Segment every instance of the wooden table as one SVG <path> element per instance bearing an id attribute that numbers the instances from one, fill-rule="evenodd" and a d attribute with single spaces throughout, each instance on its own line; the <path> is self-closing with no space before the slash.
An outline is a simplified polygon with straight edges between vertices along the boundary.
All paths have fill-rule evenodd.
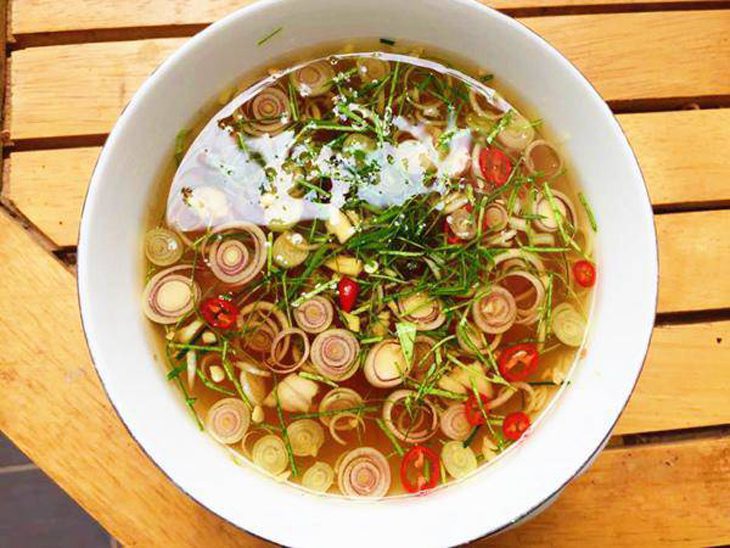
<path id="1" fill-rule="evenodd" d="M 616 112 L 642 165 L 655 209 L 660 248 L 661 280 L 657 322 L 645 370 L 609 445 L 588 472 L 568 487 L 558 502 L 532 522 L 490 541 L 496 544 L 675 544 L 714 545 L 730 543 L 730 196 L 730 2 L 714 1 L 648 0 L 490 0 L 490 4 L 517 17 L 556 46 L 584 72 Z M 97 153 L 115 119 L 138 86 L 164 58 L 198 30 L 242 4 L 242 0 L 9 0 L 7 8 L 4 120 L 0 231 L 0 427 L 9 437 L 118 539 L 128 545 L 196 545 L 225 546 L 262 544 L 206 511 L 177 490 L 136 446 L 109 405 L 89 359 L 80 327 L 74 273 L 75 247 L 82 200 Z"/>

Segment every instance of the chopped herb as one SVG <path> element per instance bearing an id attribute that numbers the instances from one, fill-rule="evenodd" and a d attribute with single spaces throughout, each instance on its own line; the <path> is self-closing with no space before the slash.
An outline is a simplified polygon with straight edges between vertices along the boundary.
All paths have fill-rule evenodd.
<path id="1" fill-rule="evenodd" d="M 394 46 L 396 42 L 395 41 L 395 40 L 387 38 L 380 38 L 380 43 L 391 46 Z"/>
<path id="2" fill-rule="evenodd" d="M 265 36 L 260 39 L 257 43 L 258 47 L 262 45 L 271 39 L 276 35 L 283 30 L 283 27 L 278 27 Z"/>

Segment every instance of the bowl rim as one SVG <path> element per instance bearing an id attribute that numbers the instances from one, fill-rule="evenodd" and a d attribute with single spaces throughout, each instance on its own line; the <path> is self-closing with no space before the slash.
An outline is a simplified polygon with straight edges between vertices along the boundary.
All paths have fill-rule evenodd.
<path id="1" fill-rule="evenodd" d="M 164 465 L 151 456 L 147 449 L 139 440 L 112 398 L 105 379 L 94 355 L 94 345 L 89 334 L 90 329 L 87 324 L 90 314 L 85 304 L 87 292 L 85 285 L 88 258 L 86 252 L 86 241 L 89 236 L 90 210 L 95 191 L 102 183 L 100 175 L 116 143 L 120 127 L 126 124 L 133 115 L 134 108 L 150 88 L 154 87 L 158 76 L 175 65 L 191 51 L 200 46 L 220 29 L 238 19 L 274 6 L 286 4 L 292 0 L 257 0 L 252 3 L 238 8 L 191 37 L 167 57 L 149 74 L 124 107 L 112 126 L 95 162 L 83 202 L 78 232 L 77 287 L 77 299 L 82 330 L 92 364 L 109 403 L 122 424 L 137 446 L 155 467 L 182 493 L 201 507 L 244 533 L 268 542 L 279 542 L 248 529 L 228 518 L 185 488 Z M 642 203 L 648 211 L 651 221 L 648 227 L 653 245 L 653 253 L 645 259 L 656 275 L 651 287 L 654 293 L 651 303 L 652 318 L 656 316 L 658 304 L 659 268 L 658 245 L 656 223 L 646 182 L 636 155 L 615 115 L 587 77 L 554 46 L 522 22 L 495 9 L 473 0 L 449 0 L 450 3 L 465 5 L 483 12 L 536 42 L 555 57 L 562 65 L 585 85 L 610 123 L 620 136 L 621 145 L 636 170 L 644 192 Z M 636 388 L 637 384 L 645 365 L 653 334 L 653 320 L 643 346 L 642 357 L 630 390 L 602 440 L 575 471 L 539 503 L 531 506 L 518 515 L 481 535 L 460 542 L 467 543 L 497 535 L 518 525 L 554 501 L 567 485 L 587 469 L 605 446 Z"/>

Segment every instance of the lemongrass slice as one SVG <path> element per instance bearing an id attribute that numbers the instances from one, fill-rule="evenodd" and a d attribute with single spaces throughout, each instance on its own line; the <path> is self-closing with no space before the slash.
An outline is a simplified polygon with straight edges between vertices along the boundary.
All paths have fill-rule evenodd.
<path id="1" fill-rule="evenodd" d="M 392 387 L 402 383 L 407 376 L 410 370 L 410 365 L 406 363 L 401 346 L 397 340 L 393 339 L 387 339 L 373 346 L 369 352 L 363 366 L 363 372 L 368 382 L 375 387 L 384 388 Z"/>
<path id="2" fill-rule="evenodd" d="M 482 91 L 474 87 L 470 87 L 468 92 L 470 105 L 476 114 L 490 122 L 495 122 L 505 114 L 494 105 L 493 105 Z M 480 129 L 491 130 L 492 124 L 481 123 Z"/>
<path id="3" fill-rule="evenodd" d="M 463 207 L 463 208 L 458 209 L 446 217 L 446 221 L 449 226 L 452 233 L 457 237 L 463 240 L 471 240 L 477 235 L 477 228 L 474 216 L 467 208 Z"/>
<path id="4" fill-rule="evenodd" d="M 461 441 L 449 441 L 443 447 L 441 453 L 441 458 L 447 471 L 453 478 L 458 479 L 464 477 L 477 468 L 477 461 L 476 456 L 470 447 L 465 447 Z"/>
<path id="5" fill-rule="evenodd" d="M 357 369 L 360 345 L 354 334 L 345 329 L 329 329 L 317 335 L 311 346 L 311 360 L 321 375 L 335 381 L 343 381 L 353 376 Z"/>
<path id="6" fill-rule="evenodd" d="M 474 322 L 479 329 L 486 333 L 495 334 L 501 334 L 509 330 L 515 322 L 517 315 L 517 305 L 513 296 L 508 290 L 498 285 L 492 285 L 486 294 L 473 303 L 472 308 L 472 315 Z"/>
<path id="7" fill-rule="evenodd" d="M 237 320 L 237 325 L 241 334 L 238 343 L 243 350 L 264 356 L 269 355 L 274 340 L 281 331 L 290 328 L 288 319 L 276 304 L 266 301 L 256 301 L 241 308 Z M 289 342 L 286 338 L 280 347 L 280 351 L 287 351 Z"/>
<path id="8" fill-rule="evenodd" d="M 188 265 L 180 265 L 160 271 L 149 280 L 145 287 L 142 298 L 144 314 L 152 321 L 161 324 L 171 324 L 176 323 L 187 314 L 192 311 L 200 295 L 200 289 L 197 283 L 193 281 L 190 274 L 182 274 L 183 271 L 191 271 L 192 267 Z"/>
<path id="9" fill-rule="evenodd" d="M 275 135 L 282 131 L 291 122 L 291 114 L 288 94 L 278 87 L 272 86 L 260 91 L 254 98 L 243 105 L 242 110 L 238 117 L 243 119 L 241 124 L 245 132 L 255 136 L 266 134 Z"/>
<path id="10" fill-rule="evenodd" d="M 553 309 L 552 314 L 552 330 L 560 342 L 569 346 L 578 347 L 582 344 L 586 329 L 586 322 L 578 311 L 570 303 L 562 303 Z"/>
<path id="11" fill-rule="evenodd" d="M 266 238 L 262 230 L 251 222 L 239 222 L 235 223 L 228 223 L 215 228 L 212 235 L 203 247 L 204 252 L 207 256 L 208 265 L 215 276 L 224 283 L 235 286 L 241 286 L 252 280 L 262 269 L 266 261 L 266 254 L 265 250 Z M 208 250 L 207 243 L 213 241 Z"/>
<path id="12" fill-rule="evenodd" d="M 252 449 L 252 461 L 257 465 L 273 475 L 277 476 L 285 471 L 289 463 L 286 446 L 283 440 L 274 434 L 268 434 L 257 440 Z"/>
<path id="13" fill-rule="evenodd" d="M 333 79 L 335 75 L 334 69 L 328 61 L 323 60 L 311 63 L 300 68 L 290 74 L 290 81 L 302 97 L 312 97 L 322 95 L 328 92 L 334 84 Z"/>
<path id="14" fill-rule="evenodd" d="M 553 201 L 552 205 L 547 195 L 539 194 L 534 205 L 535 209 L 536 218 L 533 223 L 536 229 L 546 232 L 554 232 L 559 229 L 555 209 L 568 225 L 575 227 L 577 219 L 576 211 L 571 199 L 563 193 L 555 190 L 551 190 Z"/>
<path id="15" fill-rule="evenodd" d="M 494 257 L 493 269 L 504 264 L 505 269 L 506 268 L 508 261 L 511 266 L 513 261 L 516 263 L 525 263 L 536 270 L 544 272 L 545 268 L 543 261 L 534 253 L 517 249 L 508 249 Z"/>
<path id="16" fill-rule="evenodd" d="M 509 271 L 502 282 L 510 291 L 514 298 L 517 308 L 517 318 L 514 323 L 525 325 L 529 325 L 538 320 L 540 310 L 545 298 L 545 288 L 542 281 L 531 273 L 523 270 Z"/>
<path id="17" fill-rule="evenodd" d="M 194 386 L 196 377 L 197 369 L 197 355 L 195 350 L 189 350 L 186 354 L 186 363 L 187 383 L 189 388 L 192 389 Z"/>
<path id="18" fill-rule="evenodd" d="M 225 376 L 224 369 L 222 365 L 222 356 L 218 353 L 206 353 L 200 361 L 199 366 L 204 376 L 208 378 L 213 382 L 217 384 L 225 380 Z M 188 354 L 189 354 L 195 351 L 189 351 Z"/>
<path id="19" fill-rule="evenodd" d="M 363 264 L 361 260 L 347 255 L 338 255 L 324 262 L 324 266 L 335 272 L 353 277 L 357 277 L 362 272 Z"/>
<path id="20" fill-rule="evenodd" d="M 321 493 L 327 492 L 334 482 L 335 478 L 335 473 L 332 467 L 328 464 L 326 462 L 318 461 L 303 473 L 301 482 L 304 487 L 313 491 Z"/>
<path id="21" fill-rule="evenodd" d="M 501 341 L 502 335 L 500 334 L 493 335 L 492 339 L 488 340 L 485 334 L 474 326 L 472 323 L 468 322 L 462 326 L 457 327 L 456 333 L 457 337 L 457 342 L 464 352 L 472 356 L 488 353 L 488 349 L 492 351 L 496 349 Z"/>
<path id="22" fill-rule="evenodd" d="M 316 457 L 325 440 L 324 428 L 317 422 L 310 419 L 302 419 L 290 423 L 287 427 L 287 432 L 290 442 L 293 454 L 300 457 L 309 456 Z"/>
<path id="23" fill-rule="evenodd" d="M 262 405 L 268 392 L 267 383 L 265 378 L 251 373 L 245 370 L 241 370 L 239 378 L 242 390 L 252 403 L 256 405 Z"/>
<path id="24" fill-rule="evenodd" d="M 362 406 L 363 400 L 359 393 L 350 388 L 340 387 L 332 390 L 325 394 L 320 403 L 318 409 L 320 416 L 320 421 L 329 427 L 333 417 L 338 410 L 353 409 Z M 357 425 L 349 427 L 353 428 Z"/>
<path id="25" fill-rule="evenodd" d="M 290 373 L 301 367 L 308 360 L 310 349 L 309 340 L 305 332 L 298 328 L 289 328 L 279 332 L 272 342 L 270 356 L 270 358 L 264 363 L 272 372 L 280 374 Z M 291 345 L 290 339 L 297 336 L 302 342 L 301 354 L 290 363 L 285 363 L 284 360 Z"/>
<path id="26" fill-rule="evenodd" d="M 347 445 L 348 442 L 338 435 L 338 430 L 349 430 L 354 429 L 361 425 L 364 429 L 365 424 L 362 416 L 358 414 L 350 412 L 342 412 L 332 416 L 329 426 L 329 432 L 333 439 L 338 443 L 342 445 Z M 346 424 L 341 425 L 342 421 Z"/>
<path id="27" fill-rule="evenodd" d="M 440 426 L 441 430 L 445 436 L 453 440 L 462 441 L 468 438 L 469 434 L 471 433 L 472 427 L 467 418 L 464 405 L 460 403 L 451 404 L 441 415 L 440 420 Z"/>
<path id="28" fill-rule="evenodd" d="M 478 362 L 470 364 L 456 367 L 447 374 L 442 376 L 438 382 L 439 387 L 449 391 L 461 394 L 470 394 L 475 389 L 480 393 L 492 398 L 492 386 L 484 371 Z"/>
<path id="29" fill-rule="evenodd" d="M 250 374 L 255 376 L 268 378 L 272 376 L 271 372 L 260 368 L 246 361 L 239 361 L 234 362 L 235 366 Z"/>
<path id="30" fill-rule="evenodd" d="M 548 179 L 553 177 L 560 173 L 563 167 L 563 161 L 561 156 L 555 148 L 551 144 L 544 140 L 540 139 L 534 141 L 527 146 L 523 152 L 525 165 L 531 174 L 540 174 L 541 177 Z"/>
<path id="31" fill-rule="evenodd" d="M 295 373 L 291 373 L 278 383 L 277 387 L 264 399 L 264 405 L 271 407 L 276 406 L 277 397 L 282 409 L 288 412 L 305 412 L 309 411 L 313 399 L 319 391 L 319 385 L 315 382 L 301 377 Z"/>
<path id="32" fill-rule="evenodd" d="M 555 390 L 549 386 L 537 386 L 532 388 L 532 390 L 527 392 L 527 399 L 523 411 L 528 414 L 534 417 L 534 416 L 542 411 L 550 400 L 552 392 Z"/>
<path id="33" fill-rule="evenodd" d="M 495 409 L 507 403 L 518 391 L 514 385 L 512 386 L 505 386 L 501 388 L 499 392 L 495 398 L 489 401 L 488 406 L 489 410 Z"/>
<path id="34" fill-rule="evenodd" d="M 535 131 L 531 123 L 519 113 L 512 111 L 510 115 L 511 117 L 505 127 L 497 136 L 498 141 L 504 146 L 515 151 L 521 151 L 527 147 L 534 138 Z"/>
<path id="35" fill-rule="evenodd" d="M 242 400 L 235 398 L 224 398 L 213 404 L 208 411 L 206 417 L 206 428 L 210 435 L 219 442 L 223 444 L 232 444 L 241 441 L 250 424 L 250 412 Z"/>
<path id="36" fill-rule="evenodd" d="M 498 202 L 491 202 L 484 210 L 484 222 L 488 230 L 496 232 L 503 230 L 507 227 L 510 217 L 504 205 Z"/>
<path id="37" fill-rule="evenodd" d="M 366 56 L 363 56 L 358 58 L 356 62 L 358 73 L 361 79 L 366 83 L 383 80 L 390 72 L 390 66 L 389 62 L 378 58 Z"/>
<path id="38" fill-rule="evenodd" d="M 293 316 L 297 325 L 307 333 L 318 334 L 328 329 L 332 323 L 334 316 L 334 307 L 331 301 L 322 295 L 317 295 L 304 302 L 293 310 Z"/>
<path id="39" fill-rule="evenodd" d="M 492 440 L 485 436 L 482 442 L 482 454 L 486 463 L 494 459 L 499 453 L 498 447 Z"/>
<path id="40" fill-rule="evenodd" d="M 437 432 L 439 425 L 438 411 L 428 399 L 416 400 L 416 391 L 401 389 L 391 393 L 383 404 L 382 415 L 385 424 L 395 437 L 407 443 L 421 443 L 429 439 Z"/>
<path id="41" fill-rule="evenodd" d="M 169 229 L 158 227 L 147 232 L 144 242 L 144 249 L 146 257 L 154 264 L 158 266 L 169 266 L 177 262 L 182 257 L 184 250 L 183 245 L 177 234 Z"/>
<path id="42" fill-rule="evenodd" d="M 295 232 L 287 231 L 279 235 L 273 243 L 272 257 L 275 263 L 284 268 L 292 268 L 300 265 L 306 260 L 309 254 L 309 246 L 303 236 Z"/>
<path id="43" fill-rule="evenodd" d="M 417 331 L 426 331 L 436 329 L 442 325 L 446 319 L 442 304 L 440 300 L 430 296 L 424 292 L 416 292 L 401 298 L 397 302 L 398 313 L 403 320 L 415 324 Z"/>
<path id="44" fill-rule="evenodd" d="M 345 454 L 338 465 L 338 487 L 343 495 L 354 497 L 381 497 L 387 494 L 391 483 L 390 465 L 384 455 L 376 449 L 371 447 L 360 447 Z"/>

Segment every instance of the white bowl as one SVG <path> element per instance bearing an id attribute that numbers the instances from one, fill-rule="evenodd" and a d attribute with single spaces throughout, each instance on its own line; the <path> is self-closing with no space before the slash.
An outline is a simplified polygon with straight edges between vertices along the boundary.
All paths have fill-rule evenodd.
<path id="1" fill-rule="evenodd" d="M 264 0 L 233 14 L 191 39 L 144 83 L 118 121 L 103 150 L 89 187 L 80 231 L 78 279 L 83 322 L 91 353 L 110 399 L 132 435 L 155 463 L 185 492 L 212 511 L 249 532 L 278 543 L 298 546 L 453 545 L 500 531 L 534 513 L 577 475 L 602 447 L 630 395 L 644 360 L 653 324 L 657 287 L 657 254 L 652 212 L 637 161 L 610 110 L 583 76 L 553 48 L 518 22 L 470 0 L 337 0 Z M 165 379 L 139 305 L 143 279 L 141 247 L 147 211 L 158 175 L 168 163 L 177 131 L 191 122 L 197 111 L 240 75 L 299 47 L 382 36 L 421 43 L 458 54 L 490 69 L 522 96 L 561 138 L 584 191 L 592 205 L 599 223 L 597 268 L 599 273 L 587 355 L 577 366 L 569 386 L 533 432 L 505 456 L 468 479 L 424 496 L 370 501 L 354 501 L 332 496 L 316 496 L 266 478 L 247 467 L 236 466 L 226 452 L 196 428 L 174 386 Z M 279 26 L 284 29 L 262 47 L 257 40 Z"/>

